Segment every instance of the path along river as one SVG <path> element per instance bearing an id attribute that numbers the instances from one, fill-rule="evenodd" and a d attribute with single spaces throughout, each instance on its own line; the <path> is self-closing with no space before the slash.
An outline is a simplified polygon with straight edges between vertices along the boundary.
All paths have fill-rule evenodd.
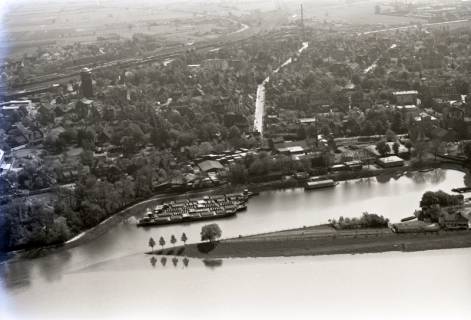
<path id="1" fill-rule="evenodd" d="M 206 317 L 208 313 L 227 315 L 223 318 L 254 317 L 258 311 L 263 318 L 281 318 L 289 315 L 294 308 L 301 314 L 324 315 L 332 312 L 336 315 L 349 314 L 349 318 L 378 319 L 378 310 L 389 308 L 388 314 L 381 314 L 381 319 L 401 319 L 430 317 L 447 314 L 447 319 L 467 319 L 471 306 L 471 251 L 467 249 L 414 253 L 397 253 L 266 259 L 241 259 L 207 262 L 189 260 L 186 268 L 182 257 L 173 262 L 169 257 L 165 264 L 159 258 L 153 267 L 149 256 L 141 254 L 146 250 L 149 237 L 177 235 L 186 232 L 191 243 L 198 240 L 202 223 L 143 229 L 129 223 L 122 223 L 111 229 L 106 234 L 92 242 L 38 259 L 0 265 L 0 319 L 17 319 L 126 318 L 130 312 L 137 317 L 179 318 L 192 316 L 196 319 Z M 464 185 L 464 172 L 438 169 L 430 172 L 411 174 L 398 179 L 372 178 L 342 182 L 335 188 L 309 192 L 299 189 L 264 192 L 250 200 L 248 210 L 232 218 L 218 221 L 225 237 L 257 233 L 323 223 L 332 217 L 347 216 L 358 216 L 366 210 L 384 215 L 395 221 L 412 213 L 425 190 L 447 190 Z"/>

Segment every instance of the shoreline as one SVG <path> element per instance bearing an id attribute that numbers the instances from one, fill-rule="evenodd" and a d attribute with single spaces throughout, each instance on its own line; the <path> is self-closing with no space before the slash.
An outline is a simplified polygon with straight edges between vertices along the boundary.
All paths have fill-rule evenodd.
<path id="1" fill-rule="evenodd" d="M 209 259 L 242 258 L 274 257 L 309 256 L 326 255 L 374 253 L 396 251 L 408 252 L 471 247 L 471 230 L 449 231 L 441 231 L 433 233 L 413 233 L 399 234 L 393 233 L 389 228 L 375 229 L 336 230 L 327 225 L 320 225 L 311 227 L 294 229 L 230 239 L 226 239 L 214 242 L 195 243 L 177 247 L 146 252 L 148 255 L 186 256 L 190 258 Z"/>
<path id="2" fill-rule="evenodd" d="M 156 194 L 149 198 L 130 205 L 107 218 L 95 226 L 80 233 L 63 243 L 54 245 L 47 246 L 24 250 L 12 251 L 6 253 L 7 257 L 9 255 L 6 260 L 1 261 L 0 263 L 24 259 L 30 259 L 40 257 L 52 253 L 73 248 L 85 244 L 98 238 L 107 232 L 112 228 L 137 213 L 143 212 L 148 206 L 154 202 L 157 202 L 176 199 L 187 196 L 196 196 L 200 194 L 206 194 L 220 191 L 220 187 L 216 188 L 176 194 Z"/>
<path id="3" fill-rule="evenodd" d="M 222 192 L 227 193 L 239 191 L 246 188 L 256 192 L 275 190 L 282 190 L 292 188 L 302 187 L 303 183 L 299 181 L 295 180 L 295 184 L 290 183 L 287 185 L 286 181 L 278 180 L 265 183 L 253 183 L 245 185 L 232 185 L 228 184 L 215 188 L 191 191 L 183 193 L 167 194 L 156 194 L 147 199 L 141 201 L 130 205 L 107 218 L 95 226 L 73 237 L 62 244 L 52 245 L 50 246 L 18 251 L 13 251 L 5 253 L 7 258 L 0 263 L 22 259 L 28 259 L 40 257 L 55 252 L 73 248 L 94 240 L 98 238 L 107 232 L 116 225 L 124 221 L 133 215 L 144 211 L 147 207 L 155 202 L 167 201 L 184 197 L 203 195 Z M 343 172 L 344 179 L 341 178 L 342 173 L 327 174 L 326 177 L 334 178 L 338 181 L 375 177 L 385 174 L 393 174 L 409 172 L 417 172 L 421 170 L 432 170 L 440 168 L 467 172 L 467 169 L 460 165 L 443 162 L 437 162 L 432 164 L 428 163 L 414 168 L 408 166 L 389 168 L 378 170 L 365 170 L 350 172 Z"/>

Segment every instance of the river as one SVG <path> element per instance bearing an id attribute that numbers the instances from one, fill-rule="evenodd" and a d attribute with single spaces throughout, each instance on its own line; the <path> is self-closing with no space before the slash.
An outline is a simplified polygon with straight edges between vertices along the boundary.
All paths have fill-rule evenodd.
<path id="1" fill-rule="evenodd" d="M 465 319 L 471 310 L 471 250 L 467 249 L 409 253 L 395 253 L 264 259 L 233 259 L 203 263 L 198 260 L 189 260 L 187 268 L 182 258 L 177 261 L 168 258 L 164 267 L 160 258 L 152 265 L 150 257 L 142 254 L 146 250 L 149 237 L 159 238 L 162 234 L 167 240 L 172 233 L 179 237 L 183 231 L 187 234 L 190 242 L 198 241 L 202 223 L 143 229 L 129 223 L 121 223 L 96 240 L 81 246 L 33 260 L 0 265 L 0 319 L 19 319 L 124 318 L 131 312 L 135 317 L 204 318 L 209 313 L 227 318 L 252 317 L 258 312 L 267 317 L 283 318 L 295 310 L 321 316 L 331 313 L 338 315 L 349 313 L 349 318 L 378 319 L 378 310 L 388 309 L 388 314 L 381 314 L 381 319 L 395 318 L 402 319 L 446 314 L 448 319 Z M 410 174 L 397 179 L 373 178 L 342 182 L 335 188 L 309 192 L 299 189 L 264 192 L 250 200 L 248 210 L 232 218 L 218 221 L 225 237 L 257 233 L 323 223 L 332 217 L 347 216 L 358 216 L 366 210 L 384 215 L 395 221 L 412 213 L 425 190 L 447 190 L 464 185 L 464 172 L 438 169 L 430 172 Z"/>

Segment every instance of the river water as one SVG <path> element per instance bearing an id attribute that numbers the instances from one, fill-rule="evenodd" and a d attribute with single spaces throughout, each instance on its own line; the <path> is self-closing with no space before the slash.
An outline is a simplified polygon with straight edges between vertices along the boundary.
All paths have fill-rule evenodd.
<path id="1" fill-rule="evenodd" d="M 183 259 L 152 262 L 143 252 L 148 250 L 147 243 L 150 236 L 157 238 L 162 235 L 168 240 L 171 233 L 179 237 L 182 232 L 187 233 L 190 242 L 198 242 L 202 223 L 143 229 L 129 223 L 122 223 L 91 243 L 33 260 L 0 265 L 0 319 L 26 319 L 117 318 L 128 319 L 131 312 L 135 318 L 199 318 L 222 315 L 226 318 L 253 317 L 258 314 L 266 318 L 283 318 L 296 312 L 338 318 L 378 319 L 378 311 L 388 309 L 387 314 L 381 313 L 381 319 L 431 318 L 446 315 L 448 319 L 467 319 L 471 310 L 471 249 L 433 251 L 414 253 L 397 253 L 261 259 L 233 259 L 214 261 L 189 260 L 186 267 Z M 322 223 L 333 217 L 346 216 L 359 216 L 364 211 L 380 213 L 395 221 L 409 215 L 417 208 L 421 196 L 425 190 L 444 190 L 464 186 L 464 173 L 452 170 L 435 170 L 427 173 L 414 173 L 397 179 L 384 177 L 354 180 L 340 183 L 336 188 L 307 192 L 302 189 L 264 192 L 250 200 L 248 210 L 232 218 L 217 221 L 226 237 L 278 230 Z"/>

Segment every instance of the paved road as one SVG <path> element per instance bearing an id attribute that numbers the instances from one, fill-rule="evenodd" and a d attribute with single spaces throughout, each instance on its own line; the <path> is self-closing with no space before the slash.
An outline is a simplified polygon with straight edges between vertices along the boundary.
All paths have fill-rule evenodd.
<path id="1" fill-rule="evenodd" d="M 270 78 L 269 75 L 262 83 L 258 85 L 257 92 L 255 108 L 254 121 L 254 126 L 253 124 L 254 131 L 259 133 L 262 138 L 263 136 L 263 123 L 265 103 L 265 85 L 269 82 Z M 292 58 L 288 58 L 282 65 L 276 69 L 273 73 L 277 73 L 284 67 L 292 63 Z M 309 47 L 308 42 L 303 42 L 302 47 L 298 50 L 298 54 L 300 54 Z"/>

